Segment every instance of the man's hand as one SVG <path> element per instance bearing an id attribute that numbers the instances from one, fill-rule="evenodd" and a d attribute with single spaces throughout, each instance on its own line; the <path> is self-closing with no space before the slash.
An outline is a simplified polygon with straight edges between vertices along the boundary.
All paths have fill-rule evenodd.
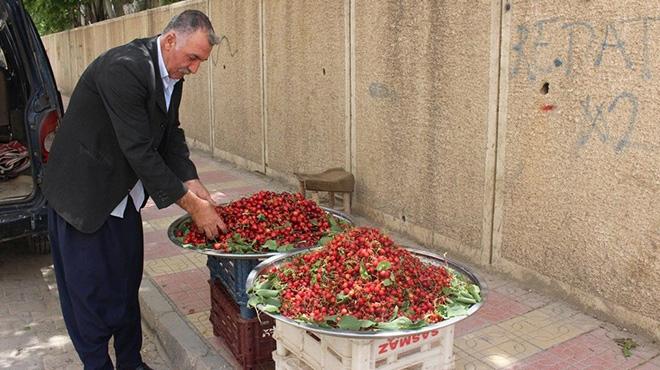
<path id="1" fill-rule="evenodd" d="M 194 212 L 190 213 L 193 221 L 199 228 L 203 230 L 209 240 L 217 237 L 220 232 L 227 233 L 227 228 L 221 217 L 216 213 L 214 205 L 205 200 L 201 200 L 203 205 Z"/>
<path id="2" fill-rule="evenodd" d="M 215 212 L 215 204 L 201 198 L 189 189 L 187 193 L 176 202 L 176 203 L 190 214 L 193 221 L 205 234 L 208 239 L 213 239 L 218 236 L 219 232 L 225 233 L 228 231 L 223 219 Z"/>
<path id="3" fill-rule="evenodd" d="M 209 202 L 214 205 L 217 205 L 211 196 L 209 192 L 199 179 L 193 179 L 187 181 L 184 183 L 190 191 L 191 191 L 200 198 Z"/>

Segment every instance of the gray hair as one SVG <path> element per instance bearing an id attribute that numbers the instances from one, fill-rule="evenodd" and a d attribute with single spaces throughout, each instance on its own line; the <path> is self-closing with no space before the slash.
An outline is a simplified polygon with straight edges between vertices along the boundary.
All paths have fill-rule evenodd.
<path id="1" fill-rule="evenodd" d="M 208 37 L 208 41 L 210 45 L 218 45 L 221 39 L 216 35 L 212 25 L 208 17 L 203 12 L 196 10 L 187 10 L 174 17 L 173 17 L 163 31 L 162 33 L 164 34 L 170 31 L 174 31 L 177 33 L 185 35 L 189 35 L 199 30 L 207 31 Z"/>

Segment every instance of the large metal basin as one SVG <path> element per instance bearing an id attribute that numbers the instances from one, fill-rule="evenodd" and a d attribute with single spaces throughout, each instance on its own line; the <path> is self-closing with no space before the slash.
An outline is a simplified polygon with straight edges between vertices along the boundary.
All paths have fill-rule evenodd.
<path id="1" fill-rule="evenodd" d="M 183 223 L 191 221 L 190 215 L 186 214 L 173 221 L 170 225 L 167 233 L 170 240 L 177 246 L 204 254 L 223 258 L 240 259 L 261 259 L 282 254 L 278 252 L 256 253 L 247 253 L 243 254 L 223 252 L 211 249 L 185 248 L 175 235 L 175 232 Z M 347 214 L 333 209 L 321 206 L 324 211 L 337 219 L 341 220 L 351 225 L 355 225 L 353 221 Z M 309 249 L 307 248 L 300 248 L 295 251 Z"/>
<path id="2" fill-rule="evenodd" d="M 355 339 L 376 339 L 400 337 L 415 334 L 421 334 L 453 325 L 462 320 L 472 315 L 482 307 L 484 303 L 486 294 L 486 290 L 484 285 L 475 274 L 462 265 L 431 252 L 409 248 L 405 248 L 425 263 L 430 264 L 447 266 L 457 272 L 461 273 L 469 283 L 478 285 L 481 290 L 481 302 L 477 303 L 470 307 L 467 316 L 455 317 L 414 330 L 391 330 L 369 331 L 358 331 L 338 329 L 330 329 L 307 323 L 302 323 L 291 319 L 276 313 L 261 312 L 278 320 L 297 327 L 317 333 L 322 334 Z M 264 273 L 266 269 L 273 266 L 277 267 L 284 263 L 296 255 L 302 253 L 308 253 L 319 248 L 315 248 L 305 249 L 283 255 L 277 255 L 264 260 L 253 269 L 248 276 L 246 283 L 246 289 L 249 290 L 254 284 L 257 278 Z"/>

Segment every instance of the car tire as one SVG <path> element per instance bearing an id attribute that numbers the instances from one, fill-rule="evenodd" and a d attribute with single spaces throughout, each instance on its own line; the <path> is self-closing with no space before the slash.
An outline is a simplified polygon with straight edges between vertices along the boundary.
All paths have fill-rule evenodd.
<path id="1" fill-rule="evenodd" d="M 29 237 L 29 246 L 32 253 L 39 254 L 46 254 L 50 253 L 50 242 L 47 234 L 40 234 Z"/>

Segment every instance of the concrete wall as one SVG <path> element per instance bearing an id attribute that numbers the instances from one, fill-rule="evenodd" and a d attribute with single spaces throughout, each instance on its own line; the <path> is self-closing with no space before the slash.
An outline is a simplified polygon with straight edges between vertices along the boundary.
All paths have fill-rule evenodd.
<path id="1" fill-rule="evenodd" d="M 628 0 L 615 3 L 598 0 L 585 2 L 537 0 L 467 1 L 277 1 L 200 0 L 184 2 L 87 27 L 44 37 L 61 90 L 69 94 L 84 67 L 101 49 L 159 32 L 171 16 L 189 7 L 208 12 L 222 41 L 197 75 L 187 77 L 180 117 L 191 144 L 245 167 L 294 183 L 293 172 L 312 172 L 339 165 L 357 176 L 354 209 L 392 229 L 402 230 L 426 246 L 555 290 L 616 322 L 660 338 L 658 315 L 660 283 L 660 196 L 660 102 L 656 99 L 660 92 L 660 10 L 655 2 Z"/>
<path id="2" fill-rule="evenodd" d="M 210 2 L 210 15 L 222 41 L 214 50 L 211 58 L 212 80 L 211 86 L 212 94 L 213 120 L 212 124 L 214 153 L 226 159 L 238 162 L 251 169 L 264 172 L 264 125 L 262 59 L 262 33 L 261 22 L 262 16 L 261 3 L 254 1 L 234 1 L 224 0 Z"/>
<path id="3" fill-rule="evenodd" d="M 345 24 L 346 3 L 341 1 L 313 2 L 299 0 L 295 1 L 266 1 L 264 10 L 266 79 L 265 88 L 268 119 L 266 130 L 266 159 L 268 168 L 281 173 L 304 172 L 318 172 L 331 167 L 344 167 L 346 163 L 346 103 L 347 95 L 345 79 L 346 71 L 345 45 L 346 41 Z"/>
<path id="4" fill-rule="evenodd" d="M 509 41 L 504 69 L 507 84 L 501 106 L 506 112 L 505 126 L 500 126 L 501 143 L 498 147 L 498 172 L 503 174 L 498 200 L 501 210 L 494 256 L 531 271 L 541 271 L 544 276 L 564 284 L 567 292 L 577 291 L 596 296 L 589 304 L 614 316 L 624 315 L 658 333 L 657 319 L 660 315 L 660 266 L 658 249 L 660 245 L 660 132 L 658 123 L 660 83 L 660 9 L 657 2 L 627 1 L 616 7 L 610 1 L 566 2 L 528 0 L 514 2 L 504 18 Z"/>
<path id="5" fill-rule="evenodd" d="M 356 134 L 355 171 L 357 178 L 357 209 L 382 220 L 402 231 L 414 228 L 416 236 L 429 246 L 445 249 L 449 247 L 465 255 L 478 259 L 482 258 L 484 198 L 489 83 L 490 1 L 480 1 L 468 7 L 460 2 L 389 1 L 385 2 L 356 2 L 355 16 L 356 110 L 355 130 Z"/>

